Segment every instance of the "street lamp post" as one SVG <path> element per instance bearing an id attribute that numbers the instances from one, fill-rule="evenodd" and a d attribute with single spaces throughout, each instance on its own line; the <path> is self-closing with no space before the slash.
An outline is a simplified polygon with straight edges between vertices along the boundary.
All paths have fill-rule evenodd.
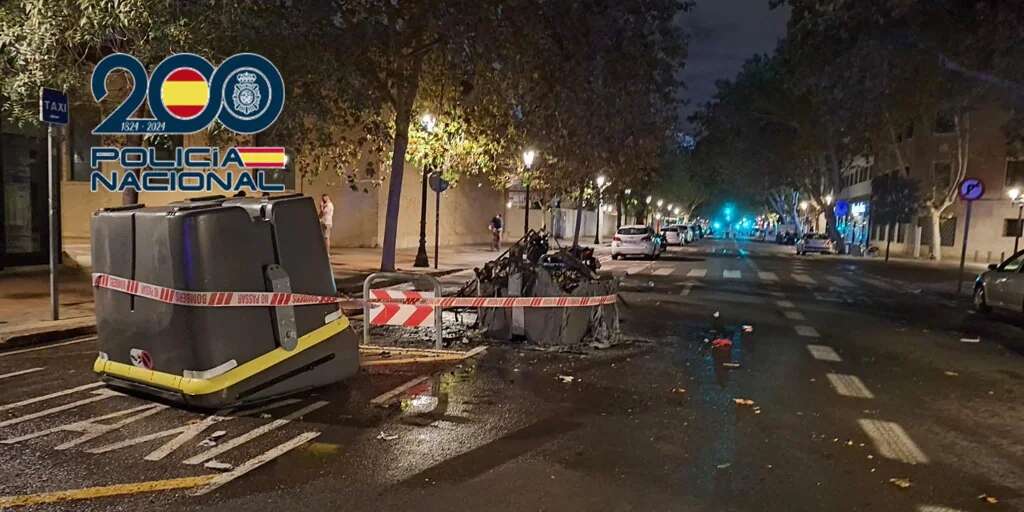
<path id="1" fill-rule="evenodd" d="M 597 207 L 595 211 L 596 213 L 596 229 L 594 242 L 597 246 L 601 243 L 600 236 L 600 221 L 602 213 L 602 193 L 606 180 L 603 175 L 599 175 L 595 180 L 597 187 Z"/>
<path id="2" fill-rule="evenodd" d="M 1022 213 L 1024 213 L 1024 197 L 1021 197 L 1021 189 L 1015 187 L 1007 191 L 1012 203 L 1018 205 L 1018 214 L 1016 228 L 1014 234 L 1014 255 L 1018 252 L 1019 245 L 1022 229 L 1021 223 L 1022 219 Z"/>
<path id="3" fill-rule="evenodd" d="M 530 181 L 531 176 L 528 175 L 537 152 L 530 150 L 523 151 L 523 161 L 526 169 L 525 192 L 524 232 L 524 236 L 529 230 L 530 198 Z"/>
<path id="4" fill-rule="evenodd" d="M 429 267 L 429 262 L 426 247 L 426 221 L 427 201 L 428 179 L 429 174 L 427 165 L 424 165 L 422 170 L 421 207 L 419 242 L 417 252 L 413 267 Z M 420 117 L 421 124 L 428 134 L 433 133 L 436 123 L 436 118 L 429 113 L 425 113 Z"/>

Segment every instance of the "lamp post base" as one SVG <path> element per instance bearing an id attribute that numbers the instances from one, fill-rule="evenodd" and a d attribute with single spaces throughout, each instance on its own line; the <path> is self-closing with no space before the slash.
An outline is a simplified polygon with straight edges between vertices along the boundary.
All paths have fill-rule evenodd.
<path id="1" fill-rule="evenodd" d="M 419 245 L 413 266 L 419 268 L 424 268 L 429 267 L 429 262 L 425 242 L 421 241 Z"/>

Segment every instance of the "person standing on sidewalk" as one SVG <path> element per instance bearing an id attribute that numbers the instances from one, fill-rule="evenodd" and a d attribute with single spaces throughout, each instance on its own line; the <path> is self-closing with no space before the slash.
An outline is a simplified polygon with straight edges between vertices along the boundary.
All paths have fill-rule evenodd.
<path id="1" fill-rule="evenodd" d="M 500 252 L 501 244 L 501 236 L 503 229 L 503 222 L 501 214 L 497 213 L 491 220 L 489 224 L 489 228 L 492 234 L 492 249 Z"/>
<path id="2" fill-rule="evenodd" d="M 321 202 L 319 206 L 319 219 L 326 248 L 329 254 L 330 248 L 330 235 L 333 224 L 334 206 L 329 196 L 326 193 L 321 196 Z"/>

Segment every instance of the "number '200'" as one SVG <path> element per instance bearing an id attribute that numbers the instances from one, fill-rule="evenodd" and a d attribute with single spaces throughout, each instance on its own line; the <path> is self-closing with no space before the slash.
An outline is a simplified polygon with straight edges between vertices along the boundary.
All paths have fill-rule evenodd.
<path id="1" fill-rule="evenodd" d="M 201 56 L 189 53 L 174 54 L 163 60 L 148 75 L 143 64 L 131 54 L 115 53 L 104 58 L 95 66 L 91 80 L 92 94 L 98 103 L 109 94 L 105 77 L 117 70 L 124 70 L 131 78 L 130 91 L 117 108 L 93 130 L 93 134 L 188 134 L 203 130 L 216 120 L 232 131 L 242 134 L 253 134 L 264 130 L 274 123 L 283 109 L 285 93 L 283 80 L 278 69 L 265 57 L 252 53 L 235 54 L 224 61 L 216 68 Z M 169 75 L 183 67 L 197 72 L 205 82 L 207 99 L 201 110 L 186 117 L 173 115 L 165 103 L 162 92 Z M 241 112 L 231 107 L 233 91 L 228 88 L 230 81 L 237 81 L 240 75 L 259 78 L 259 83 L 246 83 L 249 105 L 254 111 Z M 139 118 L 132 115 L 140 108 L 145 101 L 153 118 Z"/>

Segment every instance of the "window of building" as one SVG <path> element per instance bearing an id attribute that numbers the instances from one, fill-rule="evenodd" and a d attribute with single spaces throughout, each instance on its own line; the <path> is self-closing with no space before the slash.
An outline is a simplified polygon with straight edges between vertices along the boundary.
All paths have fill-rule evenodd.
<path id="1" fill-rule="evenodd" d="M 92 170 L 90 166 L 90 151 L 92 147 L 102 145 L 101 137 L 91 133 L 94 127 L 99 124 L 99 114 L 98 109 L 88 108 L 84 108 L 80 110 L 76 109 L 70 117 L 70 144 L 71 166 L 70 180 L 75 181 L 88 181 Z"/>
<path id="2" fill-rule="evenodd" d="M 952 183 L 952 164 L 949 162 L 934 162 L 933 167 L 933 183 L 940 189 L 947 189 Z"/>
<path id="3" fill-rule="evenodd" d="M 1024 160 L 1016 159 L 1009 159 L 1006 164 L 1006 179 L 1005 184 L 1007 187 L 1020 186 L 1024 186 Z"/>
<path id="4" fill-rule="evenodd" d="M 934 130 L 933 130 L 935 134 L 949 134 L 955 132 L 955 121 L 953 115 L 949 112 L 938 112 L 935 117 Z"/>
<path id="5" fill-rule="evenodd" d="M 1021 226 L 1024 222 L 1019 221 L 1015 218 L 1004 219 L 1004 224 L 1003 237 L 1016 237 L 1022 234 Z"/>

